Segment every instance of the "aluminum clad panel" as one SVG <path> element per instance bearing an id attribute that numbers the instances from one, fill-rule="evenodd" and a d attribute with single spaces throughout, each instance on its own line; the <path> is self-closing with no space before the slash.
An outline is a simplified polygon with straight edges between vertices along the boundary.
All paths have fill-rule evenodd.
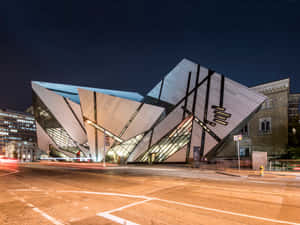
<path id="1" fill-rule="evenodd" d="M 206 132 L 205 141 L 204 152 L 203 154 L 204 156 L 218 144 L 218 143 L 212 136 L 207 133 Z"/>
<path id="2" fill-rule="evenodd" d="M 54 147 L 58 149 L 57 145 L 56 145 L 44 130 L 37 121 L 36 123 L 36 127 L 37 143 L 39 148 L 44 151 L 48 154 L 49 154 L 49 146 L 50 144 L 54 146 Z"/>
<path id="3" fill-rule="evenodd" d="M 188 80 L 188 76 L 189 72 L 191 72 L 195 75 L 197 69 L 197 65 L 189 60 L 183 59 L 176 67 L 165 76 L 162 90 L 161 95 L 161 100 L 164 101 L 174 104 L 178 103 L 185 95 L 186 93 L 186 89 Z M 161 82 L 153 88 L 147 95 L 152 97 L 157 98 L 157 93 L 159 93 L 161 85 Z"/>
<path id="4" fill-rule="evenodd" d="M 205 100 L 207 85 L 207 81 L 206 81 L 199 87 L 198 88 L 196 101 L 195 108 L 195 116 L 199 118 L 199 119 L 203 121 L 204 113 Z M 188 104 L 188 110 L 192 112 L 192 104 Z M 191 94 L 191 97 L 194 97 L 195 92 Z"/>
<path id="5" fill-rule="evenodd" d="M 173 129 L 182 121 L 183 109 L 182 110 L 183 103 L 179 105 L 172 111 L 172 112 L 168 114 L 166 118 L 159 123 L 154 129 L 151 145 L 151 146 L 161 139 L 163 137 L 171 130 Z"/>
<path id="6" fill-rule="evenodd" d="M 158 119 L 164 111 L 164 108 L 152 105 L 146 104 L 144 104 L 134 119 L 130 124 L 129 126 L 122 137 L 125 140 L 127 140 L 150 129 L 152 126 Z"/>
<path id="7" fill-rule="evenodd" d="M 226 108 L 226 112 L 231 114 L 231 117 L 227 119 L 228 125 L 225 126 L 218 124 L 214 127 L 209 128 L 218 135 L 221 139 L 227 136 L 234 129 L 254 111 L 265 101 L 265 97 L 257 93 L 251 91 L 251 90 L 244 86 L 225 77 L 224 100 L 224 108 Z M 209 108 L 208 119 L 212 121 L 214 117 L 214 112 L 215 110 L 210 107 L 219 101 L 214 101 L 214 96 L 219 96 L 217 90 L 212 90 L 210 96 L 211 96 L 211 100 L 209 104 Z M 214 75 L 215 77 L 220 75 Z"/>
<path id="8" fill-rule="evenodd" d="M 85 126 L 87 134 L 88 143 L 89 147 L 89 149 L 91 156 L 93 159 L 94 161 L 96 158 L 96 150 L 95 141 L 96 143 L 95 138 L 95 128 L 91 126 L 85 122 Z"/>
<path id="9" fill-rule="evenodd" d="M 81 107 L 82 111 L 82 115 L 87 118 L 93 121 L 94 121 L 94 100 L 93 91 L 91 91 L 83 89 L 78 89 L 78 93 L 79 93 Z"/>
<path id="10" fill-rule="evenodd" d="M 80 104 L 78 104 L 68 99 L 67 100 L 68 102 L 73 111 L 77 117 L 82 126 L 84 126 L 82 113 Z"/>
<path id="11" fill-rule="evenodd" d="M 77 142 L 82 144 L 86 142 L 86 137 L 84 132 L 80 126 L 80 125 L 74 116 L 72 112 L 62 96 L 58 95 L 53 92 L 46 89 L 34 83 L 32 83 L 32 87 L 35 92 L 51 112 L 60 124 L 66 131 L 70 136 L 71 138 Z"/>
<path id="12" fill-rule="evenodd" d="M 119 136 L 121 132 L 136 111 L 138 107 L 139 107 L 141 103 L 113 96 L 107 95 L 101 93 L 97 93 L 97 108 L 98 124 L 114 134 L 115 135 Z"/>
<path id="13" fill-rule="evenodd" d="M 186 156 L 187 146 L 184 147 L 172 155 L 167 159 L 163 162 L 185 162 L 186 160 Z"/>

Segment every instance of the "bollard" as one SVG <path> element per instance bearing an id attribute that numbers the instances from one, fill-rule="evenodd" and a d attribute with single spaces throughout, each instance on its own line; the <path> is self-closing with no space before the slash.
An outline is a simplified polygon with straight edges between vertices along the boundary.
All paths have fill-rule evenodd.
<path id="1" fill-rule="evenodd" d="M 264 176 L 264 166 L 260 166 L 260 176 Z"/>

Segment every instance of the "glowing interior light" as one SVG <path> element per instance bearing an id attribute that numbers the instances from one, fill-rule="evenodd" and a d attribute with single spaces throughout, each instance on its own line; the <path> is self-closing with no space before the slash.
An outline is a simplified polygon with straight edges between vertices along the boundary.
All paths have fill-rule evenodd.
<path id="1" fill-rule="evenodd" d="M 87 123 L 99 130 L 105 134 L 112 138 L 120 143 L 124 142 L 123 141 L 123 140 L 110 132 L 104 129 L 104 128 L 97 124 L 89 120 L 86 120 Z"/>

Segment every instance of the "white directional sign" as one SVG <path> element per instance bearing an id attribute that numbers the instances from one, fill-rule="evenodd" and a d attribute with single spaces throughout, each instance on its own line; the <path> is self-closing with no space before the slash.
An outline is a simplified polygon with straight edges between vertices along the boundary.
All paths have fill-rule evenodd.
<path id="1" fill-rule="evenodd" d="M 242 139 L 242 135 L 234 135 L 234 141 L 241 141 Z"/>

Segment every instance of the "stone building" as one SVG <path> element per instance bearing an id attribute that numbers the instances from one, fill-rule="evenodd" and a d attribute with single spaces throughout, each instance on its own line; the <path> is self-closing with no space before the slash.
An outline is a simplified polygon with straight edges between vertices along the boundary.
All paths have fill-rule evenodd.
<path id="1" fill-rule="evenodd" d="M 300 93 L 294 93 L 289 95 L 289 111 L 288 109 L 289 119 L 291 121 L 296 119 L 300 124 L 300 117 L 299 119 L 300 111 Z"/>
<path id="2" fill-rule="evenodd" d="M 282 80 L 271 82 L 251 87 L 251 89 L 259 92 L 268 97 L 260 109 L 245 125 L 242 130 L 238 130 L 234 133 L 243 135 L 243 139 L 240 143 L 240 154 L 241 158 L 249 158 L 252 151 L 262 151 L 267 152 L 269 158 L 278 157 L 286 153 L 288 142 L 288 129 L 289 117 L 288 113 L 290 89 L 290 78 Z M 236 158 L 237 152 L 232 136 L 227 139 L 224 145 L 222 151 L 219 152 L 218 157 L 225 158 Z"/>

